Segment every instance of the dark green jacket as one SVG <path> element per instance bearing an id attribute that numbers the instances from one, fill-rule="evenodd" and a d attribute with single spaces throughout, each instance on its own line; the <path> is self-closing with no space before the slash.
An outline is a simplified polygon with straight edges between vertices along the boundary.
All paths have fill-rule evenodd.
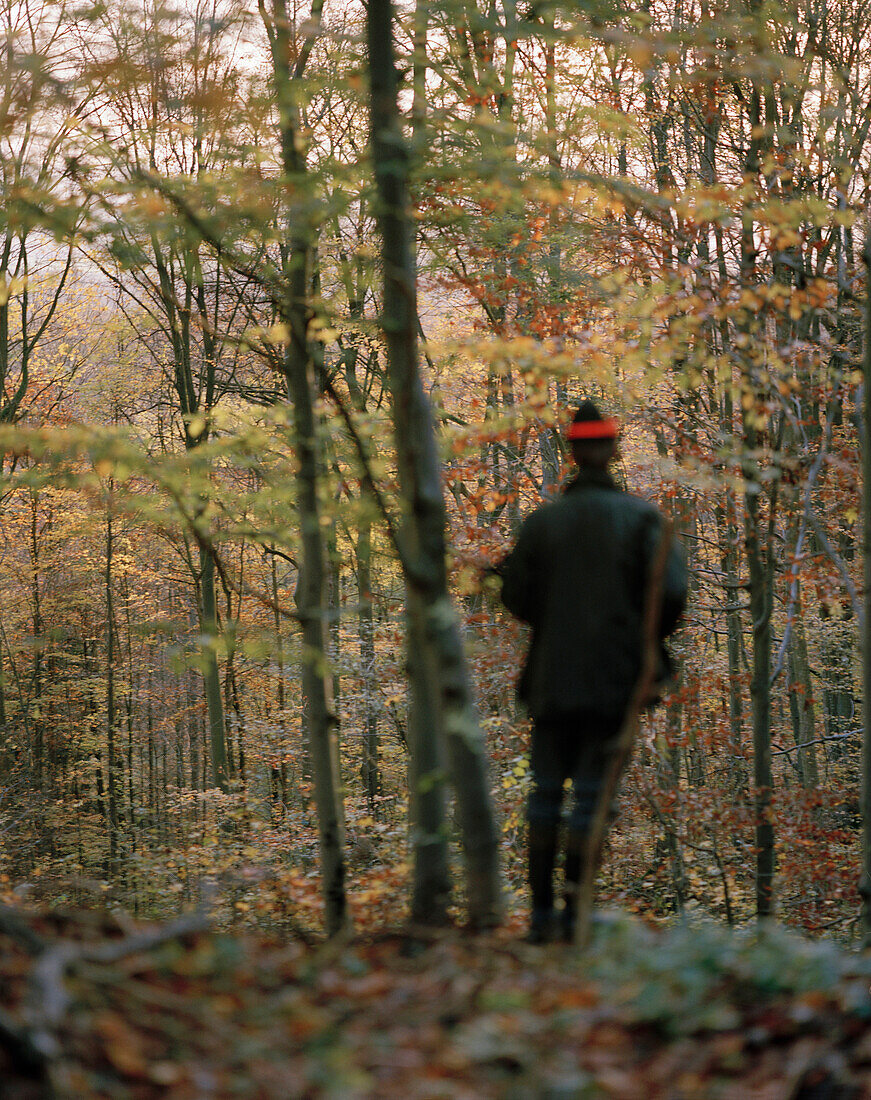
<path id="1" fill-rule="evenodd" d="M 523 523 L 514 549 L 499 569 L 503 577 L 502 600 L 508 609 L 533 627 L 530 647 L 518 691 L 534 718 L 549 718 L 581 709 L 609 715 L 623 714 L 640 673 L 643 604 L 648 574 L 662 529 L 662 515 L 653 504 L 619 489 L 608 473 L 583 467 L 559 499 L 536 510 Z M 663 638 L 676 627 L 686 599 L 686 570 L 681 549 L 673 543 L 665 577 L 660 632 Z"/>

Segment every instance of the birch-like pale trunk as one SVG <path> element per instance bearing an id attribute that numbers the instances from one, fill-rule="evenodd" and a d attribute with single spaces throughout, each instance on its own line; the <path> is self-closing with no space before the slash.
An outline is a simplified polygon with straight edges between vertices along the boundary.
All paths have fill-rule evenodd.
<path id="1" fill-rule="evenodd" d="M 415 257 L 409 209 L 408 156 L 399 116 L 393 46 L 393 13 L 391 0 L 370 0 L 367 10 L 371 140 L 379 202 L 377 215 L 384 277 L 383 324 L 388 354 L 388 375 L 403 512 L 401 539 L 406 594 L 411 695 L 410 740 L 414 756 L 415 856 L 413 918 L 436 922 L 444 919 L 448 888 L 442 752 L 456 791 L 459 822 L 466 865 L 470 922 L 474 925 L 494 924 L 501 911 L 497 831 L 489 785 L 484 741 L 475 708 L 457 617 L 448 593 L 445 553 L 446 517 L 432 416 L 419 373 Z"/>

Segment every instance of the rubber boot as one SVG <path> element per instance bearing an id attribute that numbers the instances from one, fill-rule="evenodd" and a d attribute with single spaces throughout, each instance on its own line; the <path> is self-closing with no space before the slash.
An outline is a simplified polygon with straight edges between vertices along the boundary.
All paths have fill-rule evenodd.
<path id="1" fill-rule="evenodd" d="M 554 905 L 553 876 L 557 839 L 557 824 L 529 822 L 529 845 L 528 862 L 529 882 L 532 898 L 532 912 L 530 929 L 527 939 L 529 943 L 545 943 L 553 939 L 554 927 Z"/>

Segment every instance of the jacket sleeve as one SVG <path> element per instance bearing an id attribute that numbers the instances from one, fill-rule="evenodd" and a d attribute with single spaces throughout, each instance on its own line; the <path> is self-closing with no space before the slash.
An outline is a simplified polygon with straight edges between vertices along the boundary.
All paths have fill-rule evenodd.
<path id="1" fill-rule="evenodd" d="M 521 527 L 515 547 L 501 563 L 498 570 L 503 580 L 501 595 L 502 601 L 506 608 L 523 621 L 533 623 L 537 601 L 535 597 L 535 579 L 538 574 L 535 562 L 537 545 L 535 516 L 530 516 Z"/>

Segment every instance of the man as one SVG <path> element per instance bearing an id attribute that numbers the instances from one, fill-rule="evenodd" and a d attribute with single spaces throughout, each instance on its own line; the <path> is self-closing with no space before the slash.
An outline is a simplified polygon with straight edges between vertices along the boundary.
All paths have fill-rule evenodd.
<path id="1" fill-rule="evenodd" d="M 518 690 L 533 719 L 531 755 L 532 790 L 529 799 L 529 880 L 532 896 L 531 942 L 545 942 L 558 936 L 572 940 L 577 888 L 582 876 L 587 840 L 608 760 L 642 670 L 642 620 L 650 570 L 663 528 L 662 515 L 653 504 L 618 489 L 607 468 L 617 454 L 618 423 L 603 416 L 589 399 L 578 408 L 568 434 L 578 471 L 560 498 L 537 509 L 523 522 L 515 548 L 497 570 L 503 576 L 502 601 L 511 612 L 532 626 L 531 642 Z M 666 566 L 659 629 L 661 639 L 674 630 L 682 612 L 686 594 L 686 573 L 681 551 L 673 543 Z M 573 781 L 573 803 L 568 825 L 564 870 L 565 904 L 558 923 L 555 919 L 553 877 L 563 790 L 566 779 Z"/>

